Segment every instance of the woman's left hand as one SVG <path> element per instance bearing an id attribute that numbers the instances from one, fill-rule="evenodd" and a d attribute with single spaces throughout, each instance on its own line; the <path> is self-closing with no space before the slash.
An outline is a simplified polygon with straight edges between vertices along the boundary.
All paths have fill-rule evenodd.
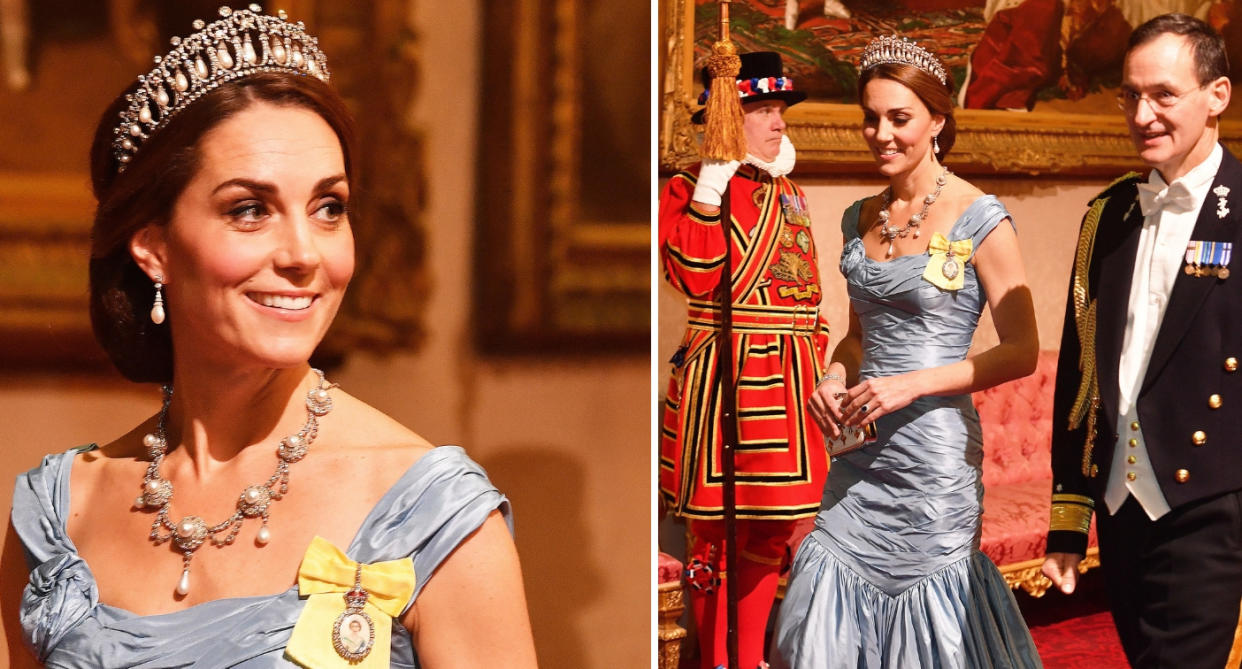
<path id="1" fill-rule="evenodd" d="M 873 421 L 881 416 L 893 413 L 905 407 L 923 394 L 919 382 L 917 371 L 893 376 L 872 378 L 858 384 L 849 389 L 840 406 L 843 425 L 857 427 Z"/>

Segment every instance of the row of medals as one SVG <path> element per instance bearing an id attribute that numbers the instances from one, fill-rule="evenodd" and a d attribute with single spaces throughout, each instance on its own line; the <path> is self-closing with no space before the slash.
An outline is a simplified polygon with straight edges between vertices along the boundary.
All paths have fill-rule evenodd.
<path id="1" fill-rule="evenodd" d="M 1186 264 L 1183 271 L 1188 275 L 1197 277 L 1214 276 L 1220 279 L 1225 279 L 1229 278 L 1230 274 L 1228 267 L 1221 265 L 1204 266 L 1196 264 Z"/>

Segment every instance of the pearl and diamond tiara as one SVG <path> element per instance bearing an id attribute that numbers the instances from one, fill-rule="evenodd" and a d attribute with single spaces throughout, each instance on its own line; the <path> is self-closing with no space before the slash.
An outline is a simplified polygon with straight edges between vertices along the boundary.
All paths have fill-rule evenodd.
<path id="1" fill-rule="evenodd" d="M 912 65 L 936 78 L 944 85 L 948 86 L 948 75 L 943 65 L 933 54 L 909 40 L 895 35 L 887 35 L 874 38 L 865 48 L 860 59 L 860 72 L 884 63 L 896 63 Z"/>
<path id="2" fill-rule="evenodd" d="M 247 9 L 235 10 L 222 6 L 218 13 L 222 18 L 208 24 L 200 18 L 192 23 L 196 32 L 184 38 L 173 37 L 170 41 L 173 48 L 167 55 L 154 57 L 155 69 L 139 77 L 137 91 L 126 96 L 129 105 L 120 115 L 120 122 L 114 129 L 114 154 L 118 162 L 118 171 L 123 171 L 145 141 L 167 124 L 170 119 L 205 94 L 227 82 L 260 72 L 286 72 L 312 76 L 327 83 L 330 77 L 324 54 L 319 50 L 317 38 L 306 33 L 303 22 L 289 23 L 283 9 L 275 16 L 262 15 L 260 6 L 252 3 Z"/>

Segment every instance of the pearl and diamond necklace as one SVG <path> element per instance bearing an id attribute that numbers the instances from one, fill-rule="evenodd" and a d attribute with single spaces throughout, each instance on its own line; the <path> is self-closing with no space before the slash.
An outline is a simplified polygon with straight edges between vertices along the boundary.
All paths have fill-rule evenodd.
<path id="1" fill-rule="evenodd" d="M 318 383 L 306 395 L 307 420 L 299 431 L 282 439 L 277 449 L 278 460 L 275 472 L 264 483 L 247 486 L 239 496 L 236 511 L 229 517 L 216 525 L 209 525 L 199 516 L 189 515 L 174 523 L 170 521 L 168 515 L 173 493 L 172 483 L 160 476 L 159 468 L 167 450 L 166 421 L 173 390 L 170 384 L 162 387 L 164 397 L 155 432 L 145 435 L 143 441 L 152 460 L 143 478 L 142 493 L 134 503 L 138 509 L 158 510 L 149 537 L 157 546 L 171 540 L 183 554 L 183 571 L 176 589 L 177 594 L 183 596 L 189 593 L 190 564 L 195 551 L 208 539 L 218 548 L 233 544 L 245 519 L 259 517 L 263 520 L 255 540 L 261 547 L 272 539 L 268 525 L 270 504 L 281 499 L 288 492 L 289 465 L 304 458 L 318 431 L 318 419 L 333 410 L 333 401 L 328 391 L 337 386 L 326 381 L 322 370 L 312 369 L 318 377 Z"/>
<path id="2" fill-rule="evenodd" d="M 879 215 L 880 235 L 890 243 L 886 252 L 886 257 L 892 257 L 894 250 L 894 240 L 898 237 L 905 238 L 913 228 L 915 239 L 920 236 L 919 226 L 925 219 L 930 207 L 939 197 L 951 173 L 946 166 L 937 178 L 935 190 L 924 198 L 920 212 L 912 215 L 904 227 L 889 226 L 892 187 L 890 186 L 883 191 Z"/>

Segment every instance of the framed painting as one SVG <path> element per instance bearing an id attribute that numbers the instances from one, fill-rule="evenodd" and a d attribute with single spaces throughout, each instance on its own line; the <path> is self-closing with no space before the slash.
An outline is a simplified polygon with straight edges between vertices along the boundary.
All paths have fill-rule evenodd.
<path id="1" fill-rule="evenodd" d="M 789 110 L 787 132 L 799 149 L 799 170 L 812 173 L 853 172 L 874 165 L 860 134 L 862 115 L 857 105 L 857 61 L 865 44 L 877 35 L 895 34 L 912 39 L 941 57 L 954 81 L 959 108 L 956 114 L 958 133 L 950 164 L 957 172 L 978 174 L 1075 175 L 1112 176 L 1140 166 L 1116 103 L 1122 56 L 1131 27 L 1149 18 L 1145 4 L 1094 0 L 1066 3 L 1054 0 L 733 0 L 730 4 L 732 38 L 742 52 L 766 50 L 781 52 L 787 72 L 809 100 Z M 673 171 L 697 160 L 697 131 L 688 118 L 698 108 L 699 70 L 719 34 L 717 0 L 661 0 L 661 102 L 659 156 L 661 170 Z M 1197 12 L 1223 34 L 1230 52 L 1242 52 L 1242 6 L 1224 2 L 1208 3 L 1186 1 L 1184 11 Z M 1235 104 L 1222 123 L 1222 139 L 1232 147 L 1242 147 L 1242 104 Z"/>
<path id="2" fill-rule="evenodd" d="M 474 314 L 476 346 L 488 354 L 518 354 L 647 351 L 650 339 L 650 209 L 651 187 L 650 122 L 650 4 L 644 0 L 488 0 L 484 2 L 485 37 L 475 249 Z"/>
<path id="3" fill-rule="evenodd" d="M 0 370 L 40 369 L 108 370 L 107 359 L 92 337 L 89 319 L 87 267 L 94 205 L 86 157 L 96 120 L 110 100 L 151 64 L 151 55 L 168 49 L 167 36 L 187 33 L 194 18 L 215 16 L 218 0 L 199 0 L 159 4 L 133 0 L 109 0 L 105 3 L 35 2 L 27 0 L 0 0 L 0 22 L 6 25 L 0 40 L 0 116 L 7 121 L 0 125 L 0 342 Z M 333 362 L 355 347 L 383 351 L 414 348 L 422 338 L 422 310 L 429 286 L 423 268 L 422 200 L 423 164 L 421 136 L 411 128 L 387 120 L 403 117 L 414 96 L 419 62 L 405 21 L 415 0 L 379 0 L 361 7 L 337 0 L 286 0 L 278 5 L 311 27 L 333 26 L 319 36 L 326 52 L 353 55 L 332 61 L 333 82 L 360 121 L 359 178 L 367 195 L 355 224 L 358 264 L 345 304 L 316 357 L 320 364 Z M 393 84 L 374 87 L 377 76 Z"/>

